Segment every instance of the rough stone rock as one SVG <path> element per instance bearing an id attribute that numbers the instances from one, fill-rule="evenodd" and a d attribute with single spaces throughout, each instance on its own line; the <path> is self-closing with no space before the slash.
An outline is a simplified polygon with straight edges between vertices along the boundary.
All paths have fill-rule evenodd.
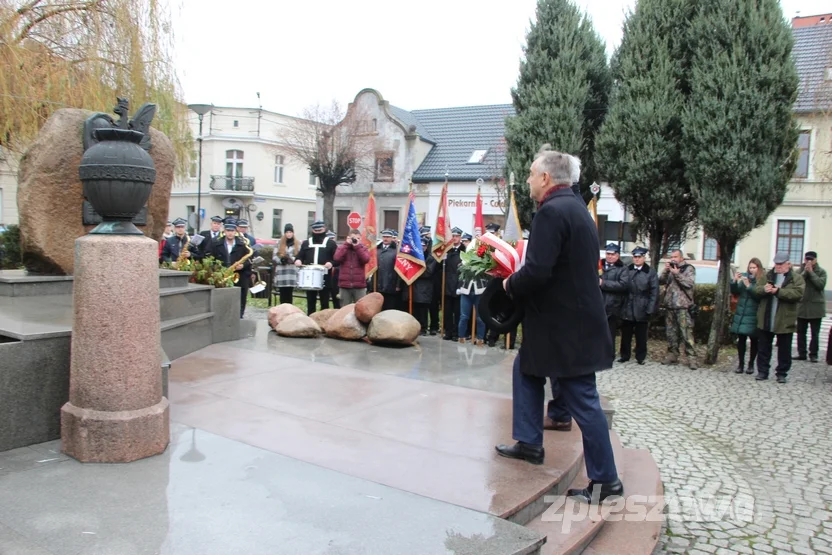
<path id="1" fill-rule="evenodd" d="M 268 312 L 268 319 L 270 327 L 276 330 L 279 324 L 288 316 L 294 314 L 303 314 L 303 311 L 299 308 L 291 304 L 285 303 L 280 305 L 270 308 Z"/>
<path id="2" fill-rule="evenodd" d="M 370 293 L 358 301 L 355 308 L 355 313 L 358 320 L 367 325 L 369 325 L 375 315 L 381 312 L 384 300 L 383 294 L 375 292 L 374 293 Z"/>
<path id="3" fill-rule="evenodd" d="M 325 327 L 325 323 L 336 313 L 337 313 L 339 309 L 331 308 L 333 309 L 325 309 L 314 313 L 310 316 L 322 329 Z"/>
<path id="4" fill-rule="evenodd" d="M 421 331 L 421 327 L 417 319 L 405 312 L 394 310 L 387 310 L 380 313 L 373 318 L 370 324 L 367 335 L 370 341 L 377 344 L 411 345 L 415 342 Z"/>
<path id="5" fill-rule="evenodd" d="M 84 122 L 93 112 L 79 109 L 60 109 L 53 113 L 44 125 L 38 137 L 22 157 L 19 165 L 17 198 L 23 262 L 29 272 L 58 275 L 72 275 L 74 271 L 75 241 L 95 227 L 82 224 L 83 189 L 78 170 L 83 153 L 82 133 Z M 137 226 L 147 236 L 157 241 L 161 239 L 168 216 L 171 190 L 176 162 L 174 149 L 168 136 L 151 127 L 151 148 L 149 152 L 155 164 L 156 178 L 147 203 L 147 226 Z"/>
<path id="6" fill-rule="evenodd" d="M 359 340 L 366 336 L 366 327 L 357 318 L 355 314 L 355 304 L 350 304 L 343 307 L 334 314 L 326 323 L 324 329 L 328 337 L 346 340 Z"/>
<path id="7" fill-rule="evenodd" d="M 295 313 L 287 316 L 278 324 L 276 331 L 278 335 L 289 337 L 301 337 L 308 338 L 317 337 L 322 333 L 322 329 L 315 320 L 304 314 Z"/>

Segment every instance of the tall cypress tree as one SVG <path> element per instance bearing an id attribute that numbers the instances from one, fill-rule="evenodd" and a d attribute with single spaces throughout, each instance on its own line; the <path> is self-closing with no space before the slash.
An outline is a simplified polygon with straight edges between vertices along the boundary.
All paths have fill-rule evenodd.
<path id="1" fill-rule="evenodd" d="M 689 226 L 696 219 L 696 206 L 686 179 L 681 151 L 682 133 L 681 114 L 689 93 L 688 74 L 690 55 L 686 37 L 694 6 L 693 0 L 639 0 L 635 10 L 626 18 L 622 41 L 613 58 L 612 73 L 616 84 L 612 92 L 609 112 L 597 139 L 597 160 L 603 178 L 609 180 L 617 198 L 634 217 L 633 225 L 638 234 L 649 238 L 651 264 L 660 260 L 663 243 L 669 237 L 683 238 Z"/>
<path id="2" fill-rule="evenodd" d="M 596 178 L 597 173 L 594 159 L 595 135 L 605 116 L 611 80 L 606 60 L 604 44 L 587 18 L 569 0 L 538 0 L 536 19 L 529 31 L 517 85 L 511 90 L 516 115 L 506 122 L 507 163 L 506 175 L 513 171 L 517 178 L 517 202 L 522 226 L 529 227 L 534 208 L 525 179 L 535 155 L 543 144 L 548 143 L 558 150 L 581 157 L 582 164 L 581 189 L 585 192 Z"/>
<path id="3" fill-rule="evenodd" d="M 699 219 L 706 233 L 718 242 L 720 264 L 714 316 L 705 363 L 714 363 L 717 359 L 724 319 L 728 313 L 729 289 L 732 259 L 738 241 L 763 224 L 784 199 L 788 182 L 794 171 L 797 133 L 792 107 L 797 95 L 798 80 L 791 52 L 794 39 L 777 0 L 699 0 L 699 7 L 691 24 L 690 45 L 693 53 L 690 82 L 691 94 L 682 118 L 683 132 L 682 154 L 692 193 L 699 207 Z"/>

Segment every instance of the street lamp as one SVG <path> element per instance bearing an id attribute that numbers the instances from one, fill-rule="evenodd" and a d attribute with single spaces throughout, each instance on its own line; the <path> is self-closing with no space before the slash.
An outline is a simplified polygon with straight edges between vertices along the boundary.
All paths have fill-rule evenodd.
<path id="1" fill-rule="evenodd" d="M 199 119 L 199 124 L 198 141 L 199 145 L 198 164 L 198 190 L 197 221 L 196 232 L 198 233 L 201 228 L 201 193 L 202 171 L 202 145 L 203 139 L 202 132 L 203 116 L 214 108 L 212 104 L 191 104 L 187 107 L 197 114 Z"/>

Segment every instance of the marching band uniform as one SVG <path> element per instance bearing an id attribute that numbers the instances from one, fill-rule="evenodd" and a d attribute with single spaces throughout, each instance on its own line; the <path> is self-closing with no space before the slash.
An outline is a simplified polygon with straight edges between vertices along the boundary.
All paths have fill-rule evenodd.
<path id="1" fill-rule="evenodd" d="M 227 268 L 234 266 L 245 256 L 249 253 L 243 241 L 240 237 L 234 237 L 233 242 L 224 237 L 221 240 L 213 242 L 211 249 L 211 255 L 217 260 L 221 261 L 223 265 Z M 242 270 L 236 271 L 240 276 L 236 285 L 241 289 L 241 297 L 240 318 L 242 318 L 245 311 L 246 304 L 251 277 L 251 259 L 249 258 L 244 262 Z M 232 230 L 236 231 L 236 225 L 233 223 L 226 223 L 223 227 L 227 230 Z"/>
<path id="2" fill-rule="evenodd" d="M 164 262 L 175 262 L 180 256 L 181 250 L 188 240 L 188 236 L 185 232 L 181 237 L 175 233 L 165 240 L 161 253 L 161 257 Z M 187 251 L 191 253 L 191 257 L 195 259 L 199 258 L 197 248 L 189 242 Z M 175 228 L 184 228 L 187 222 L 183 218 L 178 218 L 173 223 Z"/>
<path id="3" fill-rule="evenodd" d="M 447 340 L 458 341 L 458 328 L 460 317 L 460 298 L 457 292 L 459 288 L 459 267 L 461 264 L 461 253 L 467 249 L 461 243 L 451 247 L 447 252 L 444 265 L 445 281 L 445 291 L 443 292 L 445 297 L 444 330 L 445 330 L 444 339 Z M 463 231 L 457 227 L 452 228 L 452 235 L 461 236 Z"/>
<path id="4" fill-rule="evenodd" d="M 296 258 L 304 265 L 324 265 L 328 263 L 334 266 L 334 255 L 338 245 L 325 234 L 326 227 L 324 221 L 317 221 L 312 224 L 313 235 L 303 242 Z M 329 308 L 332 281 L 330 272 L 325 273 L 323 287 L 320 291 L 312 290 L 307 290 L 307 313 L 310 315 L 316 311 L 316 304 L 320 293 L 321 310 Z"/>
<path id="5" fill-rule="evenodd" d="M 218 224 L 218 230 L 214 231 L 213 229 L 200 232 L 199 235 L 203 236 L 205 240 L 200 245 L 201 256 L 205 257 L 211 254 L 213 244 L 215 241 L 222 240 L 224 233 L 223 235 L 222 227 L 223 219 L 218 216 L 211 217 L 212 224 Z"/>

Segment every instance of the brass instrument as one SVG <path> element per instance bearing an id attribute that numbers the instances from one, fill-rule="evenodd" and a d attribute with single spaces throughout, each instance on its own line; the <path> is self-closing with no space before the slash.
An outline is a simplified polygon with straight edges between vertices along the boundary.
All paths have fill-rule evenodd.
<path id="1" fill-rule="evenodd" d="M 182 271 L 186 271 L 190 270 L 190 259 L 185 257 L 185 255 L 188 251 L 188 247 L 190 243 L 190 237 L 185 233 L 185 244 L 181 247 L 179 255 L 174 265 L 176 269 Z"/>
<path id="2" fill-rule="evenodd" d="M 244 244 L 248 251 L 248 254 L 244 255 L 240 260 L 227 268 L 223 278 L 224 280 L 230 280 L 236 285 L 239 281 L 239 273 L 237 273 L 235 269 L 238 264 L 243 264 L 253 255 L 254 251 L 250 246 L 247 237 L 237 232 L 235 237 L 242 237 Z"/>

